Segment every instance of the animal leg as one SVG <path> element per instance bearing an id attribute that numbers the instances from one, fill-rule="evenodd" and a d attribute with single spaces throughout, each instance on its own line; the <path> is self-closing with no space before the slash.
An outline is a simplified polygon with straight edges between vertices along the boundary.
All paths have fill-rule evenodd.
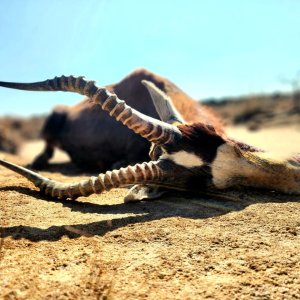
<path id="1" fill-rule="evenodd" d="M 125 204 L 126 203 L 131 202 L 137 202 L 143 200 L 149 200 L 156 199 L 168 192 L 168 189 L 156 186 L 146 185 L 140 185 L 139 184 L 132 186 L 132 187 L 128 192 L 124 199 Z"/>
<path id="2" fill-rule="evenodd" d="M 30 166 L 33 169 L 39 170 L 43 169 L 47 166 L 49 161 L 53 156 L 54 150 L 54 146 L 49 143 L 46 143 L 46 145 L 42 153 L 39 154 L 33 161 Z"/>

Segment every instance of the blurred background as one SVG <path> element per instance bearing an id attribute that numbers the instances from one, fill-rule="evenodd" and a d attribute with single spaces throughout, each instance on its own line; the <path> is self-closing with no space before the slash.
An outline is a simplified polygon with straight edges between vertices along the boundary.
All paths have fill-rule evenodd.
<path id="1" fill-rule="evenodd" d="M 248 142 L 262 146 L 283 147 L 295 150 L 300 141 L 300 38 L 300 2 L 296 0 L 254 0 L 248 1 L 232 0 L 220 1 L 164 0 L 141 1 L 135 0 L 88 0 L 84 1 L 70 0 L 55 0 L 48 2 L 32 0 L 21 0 L 0 1 L 0 80 L 26 82 L 39 81 L 61 75 L 83 75 L 101 85 L 117 82 L 138 67 L 144 67 L 171 80 L 188 94 L 214 108 L 226 122 L 230 134 Z M 28 141 L 36 141 L 45 118 L 56 104 L 73 105 L 82 99 L 79 95 L 62 93 L 35 93 L 0 88 L 0 151 L 29 153 L 24 144 L 28 146 Z"/>

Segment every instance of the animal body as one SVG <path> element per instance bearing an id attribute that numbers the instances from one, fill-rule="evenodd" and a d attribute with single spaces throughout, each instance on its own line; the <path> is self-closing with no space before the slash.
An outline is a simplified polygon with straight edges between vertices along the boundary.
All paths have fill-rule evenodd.
<path id="1" fill-rule="evenodd" d="M 147 140 L 137 135 L 129 129 L 109 116 L 100 106 L 88 97 L 78 104 L 70 107 L 64 106 L 58 106 L 47 119 L 42 130 L 42 136 L 46 143 L 44 151 L 33 161 L 32 168 L 37 169 L 41 169 L 45 168 L 55 149 L 57 147 L 67 152 L 75 164 L 81 168 L 88 169 L 92 169 L 101 172 L 118 167 L 145 161 L 148 156 L 150 144 Z M 188 122 L 194 122 L 201 119 L 203 123 L 221 126 L 217 117 L 206 108 L 202 106 L 186 94 L 175 85 L 167 79 L 157 75 L 144 69 L 138 69 L 117 83 L 106 86 L 107 90 L 118 95 L 122 99 L 130 106 L 146 115 L 156 118 L 159 118 L 150 96 L 148 92 L 142 84 L 142 80 L 147 80 L 152 82 L 171 98 L 175 106 Z"/>
<path id="2" fill-rule="evenodd" d="M 111 93 L 108 88 L 100 88 L 92 81 L 88 81 L 80 77 L 61 77 L 35 83 L 16 83 L 0 82 L 0 86 L 28 90 L 51 91 L 70 91 L 85 95 L 115 119 L 138 135 L 148 140 L 152 145 L 150 154 L 151 160 L 138 164 L 103 173 L 73 184 L 67 184 L 55 181 L 44 177 L 39 174 L 6 161 L 0 159 L 0 164 L 24 176 L 34 183 L 42 192 L 49 196 L 61 199 L 75 199 L 81 196 L 88 196 L 94 193 L 100 193 L 117 187 L 134 185 L 130 192 L 128 201 L 159 196 L 166 189 L 193 191 L 202 191 L 223 190 L 230 187 L 245 186 L 264 188 L 289 193 L 300 194 L 300 162 L 299 157 L 291 157 L 287 159 L 276 159 L 272 155 L 228 137 L 218 122 L 210 124 L 200 119 L 193 122 L 187 122 L 173 104 L 172 99 L 152 82 L 147 81 L 143 82 L 150 94 L 160 120 L 150 117 L 127 105 L 125 101 L 119 99 L 117 94 Z M 117 134 L 110 139 L 118 139 L 119 135 Z"/>

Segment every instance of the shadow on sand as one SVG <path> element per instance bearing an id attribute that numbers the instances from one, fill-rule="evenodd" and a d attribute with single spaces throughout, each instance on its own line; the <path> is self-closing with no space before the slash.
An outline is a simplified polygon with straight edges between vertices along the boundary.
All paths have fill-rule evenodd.
<path id="1" fill-rule="evenodd" d="M 104 205 L 87 202 L 73 201 L 58 201 L 42 195 L 36 191 L 28 188 L 13 186 L 9 186 L 0 188 L 1 191 L 14 191 L 28 195 L 42 201 L 49 201 L 61 203 L 72 211 L 84 214 L 131 214 L 137 215 L 122 218 L 82 224 L 70 225 L 54 226 L 44 229 L 28 226 L 22 226 L 0 227 L 0 231 L 2 238 L 9 237 L 16 239 L 20 239 L 24 238 L 31 241 L 56 241 L 60 239 L 64 236 L 71 238 L 76 238 L 82 236 L 102 236 L 108 232 L 132 224 L 152 221 L 172 217 L 178 217 L 194 219 L 202 219 L 209 218 L 225 214 L 234 211 L 240 211 L 252 204 L 259 203 L 269 203 L 300 202 L 300 196 L 286 195 L 267 191 L 255 190 L 229 190 L 225 193 L 199 194 L 188 195 L 185 193 L 171 192 L 163 198 L 158 200 L 136 202 L 127 204 L 123 203 L 108 205 Z"/>

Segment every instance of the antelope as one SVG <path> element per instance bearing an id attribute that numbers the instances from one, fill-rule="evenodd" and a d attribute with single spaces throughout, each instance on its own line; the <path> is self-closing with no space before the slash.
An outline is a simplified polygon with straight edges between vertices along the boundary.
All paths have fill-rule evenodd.
<path id="1" fill-rule="evenodd" d="M 273 155 L 229 138 L 221 127 L 215 126 L 199 121 L 188 123 L 175 107 L 169 97 L 151 82 L 145 81 L 143 83 L 149 91 L 160 120 L 148 116 L 129 106 L 115 94 L 104 88 L 97 86 L 94 81 L 88 81 L 82 77 L 62 76 L 49 80 L 32 83 L 22 83 L 0 82 L 0 86 L 17 89 L 36 91 L 62 91 L 75 92 L 86 96 L 98 105 L 112 117 L 152 144 L 150 152 L 150 161 L 137 164 L 106 172 L 72 184 L 68 184 L 49 179 L 37 173 L 4 160 L 0 160 L 1 165 L 18 173 L 30 180 L 43 194 L 60 199 L 69 199 L 73 200 L 81 196 L 87 196 L 120 187 L 133 185 L 124 201 L 129 201 L 159 197 L 167 189 L 189 191 L 214 191 L 238 186 L 264 188 L 292 194 L 300 194 L 300 157 L 296 156 L 285 159 L 274 158 Z"/>
<path id="2" fill-rule="evenodd" d="M 94 170 L 101 172 L 140 162 L 147 160 L 150 146 L 149 142 L 109 116 L 102 108 L 88 97 L 79 103 L 71 107 L 58 105 L 46 120 L 41 133 L 42 136 L 45 141 L 45 149 L 35 158 L 30 167 L 37 170 L 44 169 L 53 155 L 56 147 L 68 153 L 73 163 L 82 169 Z M 209 124 L 218 124 L 218 118 L 205 107 L 201 105 L 182 91 L 177 86 L 167 79 L 157 75 L 145 69 L 141 68 L 134 71 L 119 82 L 105 86 L 110 92 L 114 92 L 130 106 L 151 117 L 159 118 L 149 94 L 141 82 L 144 80 L 151 81 L 168 95 L 172 100 L 175 106 L 183 115 L 187 121 L 192 122 L 200 119 Z M 118 136 L 117 140 L 110 138 L 113 136 Z"/>

